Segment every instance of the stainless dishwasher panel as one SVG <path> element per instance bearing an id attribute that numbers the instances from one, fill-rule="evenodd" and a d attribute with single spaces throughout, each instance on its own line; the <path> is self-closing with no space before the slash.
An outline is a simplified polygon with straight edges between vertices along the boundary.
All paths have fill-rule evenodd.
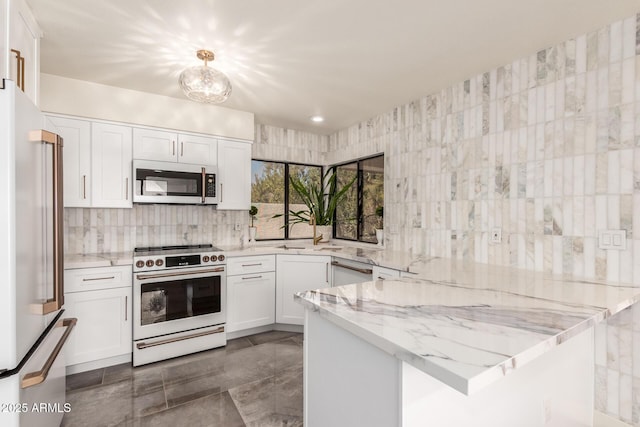
<path id="1" fill-rule="evenodd" d="M 333 258 L 332 263 L 333 279 L 332 286 L 340 286 L 348 284 L 359 283 L 372 280 L 372 265 L 360 262 L 349 260 L 345 260 L 337 258 Z"/>

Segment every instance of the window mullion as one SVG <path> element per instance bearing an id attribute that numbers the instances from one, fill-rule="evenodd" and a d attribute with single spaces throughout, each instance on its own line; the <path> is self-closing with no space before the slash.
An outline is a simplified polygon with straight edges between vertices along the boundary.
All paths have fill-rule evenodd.
<path id="1" fill-rule="evenodd" d="M 284 229 L 284 238 L 285 240 L 289 238 L 289 178 L 289 164 L 284 162 L 284 224 L 286 225 Z"/>

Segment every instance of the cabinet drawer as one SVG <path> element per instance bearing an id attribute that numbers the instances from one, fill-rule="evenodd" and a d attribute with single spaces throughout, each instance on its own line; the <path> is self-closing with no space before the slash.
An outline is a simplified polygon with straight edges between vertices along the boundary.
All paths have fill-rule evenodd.
<path id="1" fill-rule="evenodd" d="M 65 270 L 64 274 L 65 284 L 65 293 L 125 287 L 130 287 L 132 284 L 132 266 L 118 266 L 114 267 L 90 268 Z"/>
<path id="2" fill-rule="evenodd" d="M 236 257 L 227 259 L 227 275 L 231 276 L 234 275 L 240 275 L 261 272 L 275 271 L 275 255 L 266 255 L 262 256 Z"/>

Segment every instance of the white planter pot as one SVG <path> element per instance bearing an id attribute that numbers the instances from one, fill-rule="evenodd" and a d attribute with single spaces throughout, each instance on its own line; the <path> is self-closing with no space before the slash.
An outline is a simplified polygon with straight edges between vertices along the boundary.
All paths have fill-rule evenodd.
<path id="1" fill-rule="evenodd" d="M 384 230 L 382 229 L 375 229 L 376 238 L 378 246 L 382 246 L 383 245 L 384 237 Z"/>
<path id="2" fill-rule="evenodd" d="M 249 232 L 250 242 L 253 243 L 255 242 L 256 232 L 257 234 L 257 228 L 255 227 L 249 227 Z"/>
<path id="3" fill-rule="evenodd" d="M 320 236 L 322 233 L 322 240 L 319 242 L 328 242 L 332 237 L 332 228 L 334 228 L 330 225 L 328 226 L 316 226 L 316 236 Z"/>

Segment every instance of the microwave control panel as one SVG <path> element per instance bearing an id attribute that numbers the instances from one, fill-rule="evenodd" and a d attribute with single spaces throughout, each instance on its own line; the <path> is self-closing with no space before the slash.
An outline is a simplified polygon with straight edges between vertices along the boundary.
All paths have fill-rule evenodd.
<path id="1" fill-rule="evenodd" d="M 214 174 L 206 174 L 205 179 L 206 186 L 205 189 L 205 197 L 215 197 L 216 195 L 216 175 Z"/>

